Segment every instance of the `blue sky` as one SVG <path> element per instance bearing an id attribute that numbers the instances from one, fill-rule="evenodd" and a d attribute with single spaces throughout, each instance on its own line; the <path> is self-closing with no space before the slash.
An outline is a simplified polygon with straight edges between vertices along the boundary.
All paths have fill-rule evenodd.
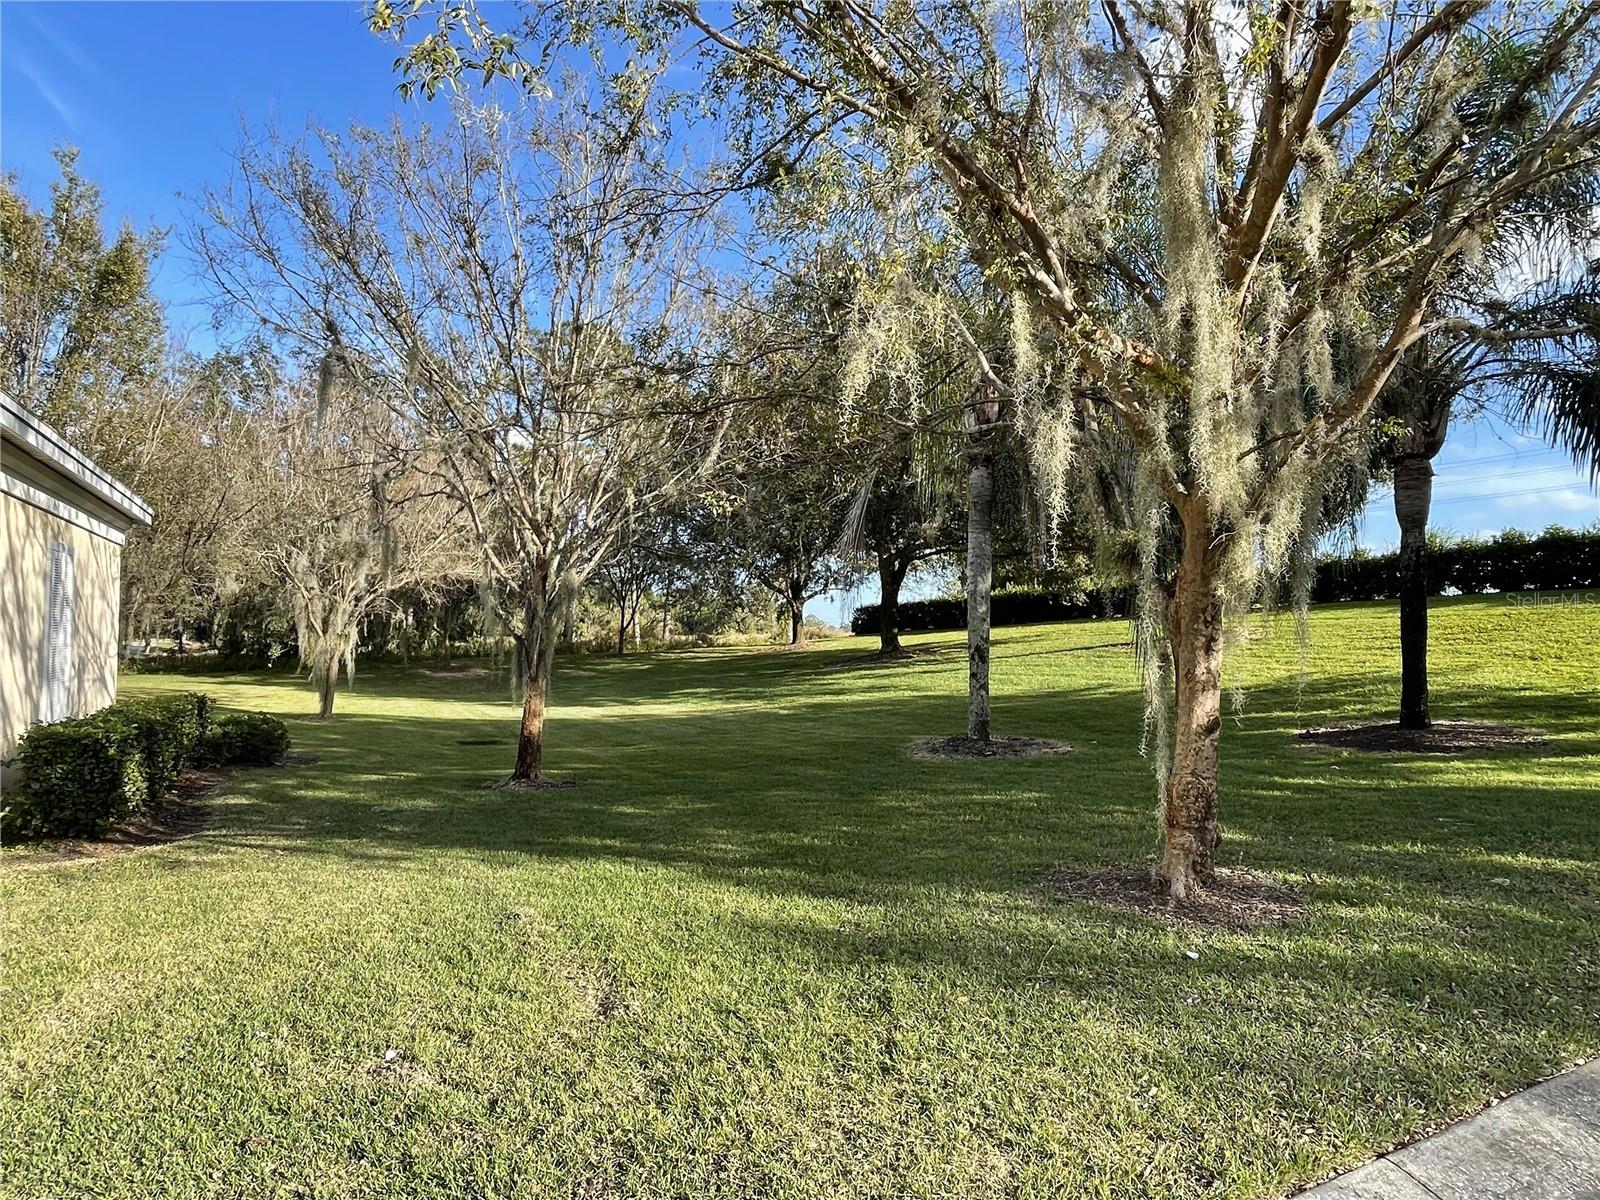
<path id="1" fill-rule="evenodd" d="M 392 70 L 395 47 L 367 33 L 358 4 L 341 2 L 215 3 L 41 3 L 7 0 L 0 4 L 0 165 L 21 175 L 28 191 L 42 197 L 54 172 L 49 150 L 62 141 L 81 149 L 80 168 L 103 189 L 110 221 L 180 228 L 188 207 L 181 197 L 225 176 L 241 122 L 257 127 L 270 120 L 290 132 L 314 123 L 380 122 L 397 109 L 424 116 L 428 102 L 400 100 Z M 1535 531 L 1551 523 L 1582 525 L 1600 519 L 1600 498 L 1564 457 L 1488 418 L 1456 428 L 1437 462 L 1434 526 L 1467 535 L 1514 527 Z M 162 262 L 156 283 L 173 323 L 199 351 L 210 346 L 210 312 L 175 241 Z M 1390 547 L 1397 536 L 1387 493 L 1377 493 L 1362 522 L 1362 542 L 1374 548 Z M 836 620 L 845 598 L 830 597 L 811 606 L 818 615 Z M 876 588 L 868 585 L 859 598 L 872 599 Z"/>

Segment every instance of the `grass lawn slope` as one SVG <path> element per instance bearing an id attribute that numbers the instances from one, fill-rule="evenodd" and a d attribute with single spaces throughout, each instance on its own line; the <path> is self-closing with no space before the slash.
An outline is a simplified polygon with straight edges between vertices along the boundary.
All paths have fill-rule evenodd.
<path id="1" fill-rule="evenodd" d="M 1070 756 L 1011 761 L 911 761 L 908 742 L 962 728 L 965 655 L 959 633 L 907 638 L 923 654 L 877 666 L 860 638 L 796 653 L 713 650 L 558 666 L 547 766 L 581 786 L 529 795 L 485 789 L 512 757 L 516 714 L 503 680 L 479 666 L 365 670 L 328 723 L 304 719 L 312 691 L 291 677 L 127 678 L 126 692 L 203 685 L 226 704 L 281 713 L 313 764 L 234 776 L 207 831 L 190 841 L 89 865 L 5 872 L 1 1194 L 14 1197 L 1010 1197 L 1278 1197 L 1597 1049 L 1600 1021 L 1600 606 L 1517 606 L 1497 597 L 1439 602 L 1433 622 L 1435 713 L 1541 728 L 1548 746 L 1454 757 L 1366 754 L 1297 745 L 1305 727 L 1389 712 L 1398 648 L 1392 605 L 1319 608 L 1304 661 L 1288 620 L 1268 622 L 1229 664 L 1246 689 L 1224 732 L 1224 862 L 1271 872 L 1302 890 L 1310 913 L 1298 923 L 1243 933 L 1176 925 L 1086 901 L 1054 902 L 1039 881 L 1049 871 L 1147 859 L 1156 845 L 1153 780 L 1138 751 L 1141 706 L 1126 624 L 1102 621 L 997 631 L 995 731 L 1069 740 Z"/>

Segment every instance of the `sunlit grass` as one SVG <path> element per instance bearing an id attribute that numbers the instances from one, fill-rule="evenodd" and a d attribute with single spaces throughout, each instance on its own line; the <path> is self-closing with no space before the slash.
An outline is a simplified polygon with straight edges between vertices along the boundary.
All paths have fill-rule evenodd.
<path id="1" fill-rule="evenodd" d="M 1111 622 L 1000 630 L 994 661 L 996 730 L 1065 738 L 1073 755 L 1025 762 L 913 763 L 902 751 L 909 739 L 960 729 L 965 661 L 958 634 L 909 638 L 942 651 L 891 666 L 863 666 L 870 642 L 829 643 L 801 653 L 716 651 L 576 663 L 558 671 L 548 766 L 580 787 L 527 796 L 482 788 L 509 765 L 515 714 L 504 680 L 486 671 L 367 670 L 327 724 L 304 719 L 311 690 L 290 676 L 205 680 L 222 702 L 283 713 L 315 765 L 238 775 L 203 838 L 109 863 L 5 875 L 5 1088 L 0 1194 L 23 1197 L 1278 1196 L 1600 1046 L 1600 607 L 1521 607 L 1487 599 L 1442 603 L 1433 622 L 1437 711 L 1543 728 L 1548 748 L 1450 759 L 1367 756 L 1295 746 L 1294 730 L 1390 708 L 1396 655 L 1393 608 L 1353 604 L 1317 610 L 1304 663 L 1289 624 L 1269 624 L 1232 664 L 1250 687 L 1225 733 L 1224 860 L 1278 873 L 1304 890 L 1311 913 L 1301 924 L 1243 934 L 1182 929 L 1088 904 L 1051 904 L 1038 884 L 1049 867 L 1137 861 L 1154 849 L 1154 804 L 1126 626 Z M 126 689 L 195 686 L 193 679 L 141 677 Z"/>

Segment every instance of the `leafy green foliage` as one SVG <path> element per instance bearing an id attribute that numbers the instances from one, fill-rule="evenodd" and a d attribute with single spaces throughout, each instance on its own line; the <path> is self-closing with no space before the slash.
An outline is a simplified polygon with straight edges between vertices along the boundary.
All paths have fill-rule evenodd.
<path id="1" fill-rule="evenodd" d="M 115 708 L 138 728 L 141 741 L 142 763 L 149 803 L 153 805 L 159 802 L 176 780 L 180 772 L 194 761 L 197 748 L 209 725 L 210 698 L 195 692 L 182 692 L 174 696 L 151 699 L 137 698 L 121 702 Z"/>
<path id="2" fill-rule="evenodd" d="M 77 151 L 65 147 L 55 152 L 60 174 L 52 184 L 48 210 L 34 209 L 15 174 L 0 179 L 0 316 L 0 382 L 12 396 L 73 437 L 96 460 L 106 457 L 103 446 L 81 444 L 97 410 L 122 408 L 126 391 L 157 375 L 162 354 L 163 315 L 150 290 L 152 260 L 160 245 L 159 234 L 140 235 L 126 225 L 108 245 L 102 227 L 104 204 L 97 188 L 77 171 Z"/>
<path id="3" fill-rule="evenodd" d="M 995 593 L 991 599 L 991 624 L 998 627 L 1085 618 L 1124 617 L 1128 614 L 1128 590 L 1114 588 L 1067 593 L 1056 591 L 1011 591 Z M 902 603 L 899 607 L 899 626 L 903 632 L 962 629 L 966 624 L 966 602 L 959 598 L 932 598 Z M 851 632 L 860 635 L 871 634 L 878 628 L 879 604 L 869 604 L 856 607 L 851 622 Z"/>
<path id="4" fill-rule="evenodd" d="M 215 765 L 271 765 L 281 761 L 290 744 L 290 737 L 284 721 L 265 713 L 230 713 L 217 720 L 200 745 L 199 761 Z"/>
<path id="5" fill-rule="evenodd" d="M 213 723 L 213 702 L 209 695 L 191 690 L 135 696 L 88 716 L 34 726 L 23 737 L 16 752 L 21 766 L 21 784 L 8 793 L 0 824 L 7 837 L 94 837 L 132 815 L 157 805 L 185 768 L 200 762 L 225 765 L 277 762 L 288 748 L 288 732 L 280 719 L 261 713 L 230 714 Z"/>
<path id="6" fill-rule="evenodd" d="M 33 727 L 22 737 L 16 752 L 24 774 L 22 786 L 9 790 L 0 823 L 9 836 L 94 836 L 146 806 L 151 797 L 145 767 L 146 735 L 140 721 L 123 707 L 115 706 L 87 716 Z"/>
<path id="7" fill-rule="evenodd" d="M 1505 592 L 1600 587 L 1600 525 L 1579 532 L 1553 525 L 1535 538 L 1511 529 L 1491 539 L 1454 539 L 1430 546 L 1428 557 L 1428 589 L 1435 596 L 1450 591 L 1471 595 L 1492 591 Z M 1318 601 L 1370 600 L 1396 597 L 1400 580 L 1398 554 L 1359 554 L 1319 560 L 1311 599 Z"/>

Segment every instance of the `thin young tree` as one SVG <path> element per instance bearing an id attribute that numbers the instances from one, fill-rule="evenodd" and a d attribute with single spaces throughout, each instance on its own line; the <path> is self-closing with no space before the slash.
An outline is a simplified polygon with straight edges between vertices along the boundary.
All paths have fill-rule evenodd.
<path id="1" fill-rule="evenodd" d="M 508 787 L 541 786 L 548 698 L 562 614 L 574 593 L 605 562 L 636 515 L 666 500 L 716 458 L 722 425 L 695 402 L 697 314 L 701 226 L 673 207 L 671 194 L 693 190 L 682 165 L 666 161 L 646 88 L 621 107 L 596 104 L 578 80 L 567 79 L 561 98 L 507 111 L 458 104 L 439 130 L 320 132 L 294 146 L 271 138 L 244 146 L 233 183 L 207 195 L 191 240 L 221 298 L 273 331 L 325 353 L 341 338 L 354 387 L 384 400 L 418 435 L 420 456 L 463 513 L 481 562 L 483 603 L 514 642 L 523 713 Z"/>
<path id="2" fill-rule="evenodd" d="M 402 589 L 424 589 L 460 568 L 459 541 L 453 527 L 453 506 L 407 453 L 389 407 L 347 383 L 344 370 L 325 360 L 317 382 L 285 378 L 262 409 L 253 414 L 257 484 L 250 490 L 256 501 L 245 525 L 245 538 L 291 602 L 301 663 L 316 688 L 319 718 L 332 717 L 340 673 L 353 685 L 359 639 L 364 623 Z"/>

